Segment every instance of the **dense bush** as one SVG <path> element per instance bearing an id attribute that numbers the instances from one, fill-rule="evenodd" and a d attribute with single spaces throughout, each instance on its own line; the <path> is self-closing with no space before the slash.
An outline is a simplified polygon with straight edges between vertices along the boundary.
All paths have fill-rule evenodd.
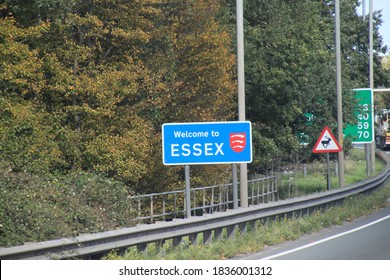
<path id="1" fill-rule="evenodd" d="M 132 225 L 133 209 L 129 199 L 130 192 L 124 184 L 100 177 L 93 174 L 83 173 L 76 173 L 56 178 L 32 176 L 26 173 L 14 174 L 2 163 L 0 174 L 0 246 L 4 247 L 22 244 L 26 242 L 41 241 L 77 235 L 83 233 L 92 233 Z"/>

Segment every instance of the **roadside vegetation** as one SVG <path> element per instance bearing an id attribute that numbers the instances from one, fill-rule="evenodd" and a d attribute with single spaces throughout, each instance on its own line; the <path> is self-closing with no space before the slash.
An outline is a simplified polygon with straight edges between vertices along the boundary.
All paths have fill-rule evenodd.
<path id="1" fill-rule="evenodd" d="M 216 260 L 220 260 L 232 258 L 244 254 L 259 252 L 268 246 L 270 246 L 297 239 L 304 234 L 309 234 L 320 230 L 324 228 L 342 224 L 344 222 L 351 221 L 357 218 L 371 213 L 387 205 L 390 197 L 390 182 L 382 188 L 369 196 L 360 195 L 347 198 L 341 206 L 329 208 L 325 211 L 317 211 L 309 215 L 296 219 L 280 219 L 263 224 L 259 222 L 245 234 L 241 235 L 238 229 L 234 238 L 230 239 L 225 238 L 206 245 L 191 245 L 188 239 L 183 239 L 182 244 L 174 248 L 170 242 L 163 244 L 150 244 L 145 252 L 140 252 L 134 247 L 129 248 L 124 254 L 110 253 L 103 259 L 151 260 L 149 259 L 182 260 L 201 260 L 205 259 Z M 361 161 L 349 161 L 350 170 L 349 172 L 349 180 L 354 181 L 361 178 L 360 170 L 365 170 L 365 162 Z M 315 186 L 321 175 L 308 178 L 307 185 Z M 199 244 L 203 243 L 201 233 L 199 236 Z"/>
<path id="2" fill-rule="evenodd" d="M 161 127 L 163 123 L 227 121 L 237 120 L 236 33 L 235 2 L 230 0 L 145 0 L 141 1 L 113 0 L 4 0 L 0 7 L 0 160 L 6 162 L 12 172 L 43 176 L 84 172 L 123 182 L 131 192 L 143 194 L 155 192 L 177 190 L 181 185 L 183 173 L 181 167 L 164 167 L 161 158 Z M 252 122 L 253 138 L 253 163 L 248 166 L 249 175 L 264 174 L 290 163 L 291 157 L 306 161 L 314 159 L 311 148 L 323 127 L 328 124 L 333 131 L 336 123 L 335 98 L 334 1 L 299 0 L 287 2 L 283 0 L 254 0 L 245 2 L 246 119 Z M 356 103 L 351 89 L 365 87 L 367 83 L 368 33 L 366 21 L 359 14 L 359 0 L 346 0 L 341 3 L 342 20 L 341 24 L 343 77 L 343 116 L 346 123 L 355 123 L 354 111 Z M 390 85 L 389 70 L 381 65 L 387 50 L 380 35 L 381 11 L 374 13 L 374 47 L 375 87 Z M 224 182 L 226 168 L 215 165 L 194 167 L 191 172 L 194 187 Z M 308 143 L 307 149 L 302 150 L 302 142 Z"/>
<path id="3" fill-rule="evenodd" d="M 236 24 L 236 2 L 229 0 L 50 0 L 3 0 L 0 5 L 0 247 L 131 226 L 134 208 L 127 200 L 128 195 L 173 191 L 183 189 L 183 169 L 179 166 L 164 166 L 161 159 L 161 127 L 164 123 L 237 121 Z M 246 119 L 252 122 L 253 148 L 253 162 L 248 165 L 249 176 L 277 171 L 294 161 L 311 163 L 322 158 L 311 153 L 315 140 L 326 124 L 334 131 L 336 122 L 335 93 L 334 0 L 298 0 L 253 0 L 245 2 Z M 356 123 L 354 111 L 356 104 L 352 89 L 367 86 L 368 36 L 367 22 L 358 12 L 360 0 L 344 0 L 341 4 L 341 22 L 343 85 L 343 117 L 346 123 Z M 390 69 L 381 63 L 388 51 L 378 30 L 382 23 L 381 10 L 374 13 L 374 87 L 390 87 Z M 224 184 L 231 176 L 231 168 L 225 165 L 191 166 L 191 185 L 196 187 Z M 281 191 L 281 197 L 322 190 L 322 171 L 319 179 L 311 178 L 317 189 L 308 186 L 296 176 Z M 350 139 L 346 139 L 343 147 L 346 152 L 350 150 Z M 384 101 L 384 108 L 390 108 L 390 102 Z"/>
<path id="4" fill-rule="evenodd" d="M 74 236 L 85 233 L 90 233 L 106 231 L 126 226 L 131 226 L 131 221 L 134 216 L 134 208 L 127 196 L 131 195 L 125 184 L 89 173 L 75 173 L 71 175 L 50 177 L 35 176 L 25 173 L 14 173 L 9 171 L 9 166 L 0 162 L 0 247 L 6 247 L 20 245 L 27 242 L 36 242 Z"/>
<path id="5" fill-rule="evenodd" d="M 121 227 L 133 226 L 136 215 L 136 207 L 129 198 L 133 194 L 124 183 L 100 176 L 96 174 L 83 172 L 75 172 L 67 175 L 45 176 L 38 176 L 25 173 L 14 173 L 6 163 L 0 161 L 0 247 L 6 247 L 20 245 L 27 242 L 36 242 L 111 230 Z M 305 177 L 299 172 L 295 172 L 293 181 L 290 174 L 280 174 L 282 186 L 279 189 L 279 199 L 287 198 L 325 190 L 326 182 L 322 172 L 326 168 L 323 162 L 318 161 L 308 166 L 313 170 Z M 365 178 L 365 164 L 363 151 L 354 149 L 346 159 L 346 183 L 358 182 Z M 377 171 L 382 170 L 384 165 L 381 161 L 377 161 Z M 337 187 L 338 183 L 337 178 L 332 176 L 332 187 Z"/>
<path id="6" fill-rule="evenodd" d="M 306 175 L 303 169 L 304 164 L 290 166 L 286 171 L 279 173 L 278 178 L 279 184 L 278 195 L 279 199 L 299 196 L 315 192 L 325 191 L 327 188 L 327 166 L 325 156 L 324 156 L 306 165 Z M 346 154 L 345 169 L 345 184 L 348 185 L 364 180 L 366 177 L 366 169 L 365 154 L 364 150 L 356 149 L 352 149 Z M 336 162 L 337 158 L 335 157 L 330 163 L 330 183 L 331 189 L 338 187 L 339 183 L 336 168 Z M 378 160 L 376 162 L 376 171 L 375 175 L 383 169 L 385 165 L 382 161 Z"/>

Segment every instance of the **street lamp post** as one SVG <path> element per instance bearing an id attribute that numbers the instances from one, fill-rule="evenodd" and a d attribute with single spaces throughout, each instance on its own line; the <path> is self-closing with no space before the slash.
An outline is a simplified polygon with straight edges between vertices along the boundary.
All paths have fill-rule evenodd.
<path id="1" fill-rule="evenodd" d="M 340 0 L 335 0 L 335 33 L 336 55 L 336 83 L 337 105 L 337 113 L 338 135 L 338 140 L 341 146 L 343 145 L 343 130 L 342 107 L 342 93 L 341 70 L 341 58 L 340 35 Z M 343 149 L 338 153 L 339 179 L 339 187 L 344 186 L 344 177 L 345 171 L 344 160 L 344 153 Z"/>
<path id="2" fill-rule="evenodd" d="M 370 84 L 369 86 L 373 91 L 374 87 L 374 79 L 373 58 L 373 0 L 370 0 L 369 5 L 369 62 L 369 80 Z M 371 144 L 371 170 L 372 174 L 374 174 L 376 169 L 375 166 L 375 147 L 376 149 L 375 138 L 374 140 Z"/>
<path id="3" fill-rule="evenodd" d="M 245 80 L 244 57 L 244 27 L 243 4 L 243 0 L 236 0 L 237 26 L 237 56 L 238 90 L 238 109 L 239 121 L 245 121 L 246 117 L 245 114 Z M 247 163 L 240 163 L 240 205 L 244 208 L 248 207 L 248 195 L 247 172 Z"/>

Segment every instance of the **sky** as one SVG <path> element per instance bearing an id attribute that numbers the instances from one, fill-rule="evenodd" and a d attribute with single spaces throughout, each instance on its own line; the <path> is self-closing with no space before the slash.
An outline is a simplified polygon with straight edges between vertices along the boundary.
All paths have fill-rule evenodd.
<path id="1" fill-rule="evenodd" d="M 373 0 L 373 11 L 382 10 L 382 18 L 383 22 L 381 28 L 380 26 L 379 32 L 382 36 L 384 44 L 388 46 L 388 48 L 390 48 L 390 0 Z M 366 6 L 366 12 L 368 15 L 369 9 L 369 0 L 365 0 Z M 387 54 L 390 54 L 389 50 L 388 50 Z"/>

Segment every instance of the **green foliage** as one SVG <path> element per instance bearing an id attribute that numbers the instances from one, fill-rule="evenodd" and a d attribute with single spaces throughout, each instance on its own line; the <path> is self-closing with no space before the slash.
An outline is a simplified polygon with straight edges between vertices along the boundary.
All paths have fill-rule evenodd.
<path id="1" fill-rule="evenodd" d="M 13 172 L 29 173 L 42 176 L 50 174 L 63 175 L 75 172 L 87 172 L 98 173 L 126 184 L 133 192 L 142 193 L 182 188 L 183 172 L 180 167 L 165 167 L 161 161 L 161 125 L 166 122 L 221 121 L 236 119 L 236 88 L 234 39 L 235 21 L 235 6 L 232 1 L 216 0 L 145 0 L 141 1 L 73 0 L 4 0 L 0 5 L 0 160 L 6 162 Z M 253 122 L 255 157 L 250 169 L 253 173 L 275 168 L 299 154 L 304 160 L 310 156 L 310 147 L 325 124 L 335 128 L 334 68 L 333 1 L 309 1 L 255 0 L 245 1 L 246 77 L 247 118 Z M 342 24 L 343 74 L 345 122 L 350 119 L 353 102 L 351 88 L 365 85 L 367 73 L 367 30 L 364 23 L 356 13 L 357 0 L 349 0 L 342 3 L 344 18 Z M 192 179 L 195 186 L 225 182 L 230 176 L 230 168 L 225 166 L 198 166 L 192 169 Z M 386 51 L 377 30 L 382 21 L 379 13 L 375 13 L 375 83 L 385 85 L 389 83 L 388 71 L 382 71 L 379 54 Z M 299 132 L 310 136 L 308 148 L 300 147 L 296 137 Z M 315 116 L 309 126 L 304 116 L 305 112 Z"/>
<path id="2" fill-rule="evenodd" d="M 14 170 L 28 170 L 32 172 L 67 172 L 71 170 L 94 170 L 128 183 L 137 191 L 150 189 L 150 184 L 155 184 L 157 174 L 166 178 L 161 187 L 167 189 L 177 186 L 181 171 L 162 167 L 160 151 L 161 124 L 167 122 L 231 120 L 235 118 L 236 104 L 235 58 L 234 53 L 235 5 L 227 1 L 175 1 L 154 0 L 136 1 L 108 1 L 104 0 L 62 1 L 33 0 L 27 1 L 4 1 L 1 7 L 0 44 L 0 80 L 2 103 L 7 104 L 1 112 L 2 120 L 1 138 L 5 140 L 2 159 L 8 161 L 15 152 Z M 247 116 L 253 123 L 255 141 L 254 162 L 250 167 L 251 172 L 264 171 L 289 160 L 292 154 L 306 158 L 310 156 L 309 150 L 325 123 L 334 129 L 336 116 L 334 92 L 335 66 L 333 29 L 334 23 L 332 1 L 256 1 L 245 2 L 246 76 Z M 356 13 L 357 0 L 343 1 L 342 44 L 343 55 L 344 121 L 350 120 L 353 100 L 350 88 L 364 86 L 367 74 L 367 25 Z M 376 82 L 385 83 L 390 78 L 381 70 L 379 53 L 386 51 L 377 30 L 381 22 L 380 13 L 375 13 Z M 310 136 L 307 151 L 300 147 L 296 137 L 300 132 Z M 309 126 L 304 116 L 307 112 L 314 116 Z M 217 177 L 224 173 L 223 168 L 212 168 Z M 206 183 L 209 176 L 198 175 L 197 181 Z M 22 128 L 25 137 L 11 134 Z M 48 149 L 37 148 L 33 141 L 41 143 Z"/>
<path id="3" fill-rule="evenodd" d="M 37 173 L 54 171 L 64 173 L 74 170 L 89 170 L 96 171 L 130 184 L 138 192 L 145 192 L 154 188 L 171 188 L 178 185 L 177 169 L 169 170 L 161 165 L 161 124 L 165 122 L 227 120 L 233 116 L 235 84 L 233 77 L 234 56 L 231 50 L 231 39 L 224 26 L 219 22 L 221 9 L 219 1 L 176 1 L 170 2 L 159 0 L 131 1 L 79 1 L 76 6 L 73 1 L 61 1 L 32 0 L 27 3 L 16 0 L 6 2 L 2 7 L 3 22 L 0 31 L 4 39 L 0 46 L 1 80 L 3 101 L 35 115 L 29 120 L 30 138 L 16 146 L 8 131 L 1 131 L 0 136 L 6 140 L 7 151 L 1 159 L 8 161 L 12 154 L 19 151 L 24 160 L 18 160 L 16 171 L 23 170 Z M 30 148 L 32 138 L 48 147 L 48 152 L 44 154 L 35 149 L 34 157 L 47 160 L 39 169 L 29 168 L 31 160 L 19 146 Z M 158 178 L 165 176 L 163 182 Z"/>
<path id="4" fill-rule="evenodd" d="M 246 78 L 247 116 L 255 124 L 254 129 L 258 131 L 266 145 L 273 142 L 280 154 L 264 152 L 260 144 L 255 146 L 255 162 L 263 162 L 267 164 L 271 161 L 288 162 L 291 154 L 298 155 L 304 159 L 311 158 L 311 148 L 325 124 L 336 129 L 335 68 L 334 37 L 334 1 L 287 1 L 275 0 L 269 1 L 257 0 L 245 2 Z M 343 117 L 345 123 L 352 121 L 354 104 L 351 88 L 367 87 L 368 67 L 368 33 L 367 24 L 356 12 L 358 1 L 350 0 L 342 2 L 342 23 L 341 21 L 343 88 Z M 386 52 L 377 30 L 381 23 L 380 14 L 376 12 L 375 17 L 375 84 L 381 84 L 387 79 L 380 64 L 380 53 Z M 300 149 L 296 135 L 303 133 L 309 136 L 307 149 Z M 305 116 L 309 112 L 313 117 L 309 125 Z M 252 171 L 260 167 L 252 165 Z M 232 14 L 235 8 L 232 4 Z"/>
<path id="5" fill-rule="evenodd" d="M 234 62 L 234 57 L 231 51 L 231 40 L 227 31 L 218 21 L 218 15 L 220 8 L 219 0 L 205 1 L 175 1 L 171 8 L 172 22 L 171 29 L 172 51 L 175 61 L 174 65 L 175 75 L 172 91 L 167 109 L 172 114 L 167 118 L 171 121 L 221 121 L 229 119 L 233 116 L 235 84 L 232 78 Z"/>
<path id="6" fill-rule="evenodd" d="M 316 192 L 326 191 L 327 185 L 326 177 L 327 171 L 327 165 L 324 155 L 320 160 L 307 164 L 307 173 L 304 177 L 302 165 L 298 168 L 291 167 L 292 174 L 284 174 L 277 179 L 280 185 L 278 191 L 278 197 L 282 199 L 304 195 Z M 346 155 L 345 166 L 345 181 L 346 185 L 357 183 L 367 178 L 366 171 L 365 151 L 357 149 L 353 149 Z M 330 185 L 332 189 L 339 187 L 338 177 L 335 171 L 335 165 L 332 160 L 330 163 Z M 378 173 L 385 167 L 383 162 L 380 160 L 376 160 L 376 169 Z"/>
<path id="7" fill-rule="evenodd" d="M 90 165 L 92 169 L 107 175 L 110 177 L 118 178 L 128 182 L 136 182 L 146 175 L 148 171 L 147 167 L 149 140 L 147 137 L 142 137 L 144 131 L 142 126 L 139 131 L 134 130 L 123 135 L 119 136 L 115 136 L 104 134 L 100 135 L 89 142 L 86 148 L 85 154 L 86 156 L 86 165 Z"/>
<path id="8" fill-rule="evenodd" d="M 24 102 L 13 104 L 6 102 L 4 98 L 0 98 L 1 113 L 0 118 L 0 148 L 1 158 L 10 163 L 12 170 L 17 172 L 46 173 L 50 173 L 55 169 L 61 167 L 64 163 L 64 159 L 52 133 L 49 119 L 46 113 L 42 113 L 28 103 Z"/>
<path id="9" fill-rule="evenodd" d="M 384 189 L 380 190 L 369 196 L 354 196 L 346 199 L 341 207 L 334 207 L 330 208 L 325 211 L 318 211 L 310 215 L 295 219 L 288 219 L 282 218 L 266 223 L 258 223 L 247 234 L 237 234 L 235 238 L 231 239 L 225 239 L 206 245 L 193 246 L 185 242 L 177 247 L 173 247 L 168 244 L 163 247 L 150 247 L 148 251 L 144 253 L 138 252 L 135 247 L 131 247 L 122 257 L 114 252 L 106 256 L 105 259 L 112 260 L 147 260 L 154 259 L 165 260 L 169 259 L 176 260 L 182 259 L 183 260 L 220 260 L 234 257 L 242 254 L 255 253 L 261 251 L 267 246 L 271 246 L 282 243 L 286 241 L 294 240 L 305 234 L 309 234 L 333 225 L 338 225 L 368 214 L 382 207 L 386 206 L 386 199 L 390 194 L 390 188 L 388 184 Z"/>
<path id="10" fill-rule="evenodd" d="M 25 173 L 16 174 L 10 171 L 9 167 L 0 161 L 1 170 L 0 175 L 0 247 L 20 245 L 26 242 L 34 242 L 78 235 L 84 233 L 89 233 L 105 231 L 132 225 L 132 217 L 134 217 L 134 209 L 128 198 L 131 193 L 123 183 L 103 178 L 92 174 L 82 173 L 77 173 L 63 177 L 42 177 L 32 176 Z"/>
<path id="11" fill-rule="evenodd" d="M 270 1 L 248 1 L 245 7 L 247 23 L 246 28 L 247 32 L 246 65 L 247 79 L 248 117 L 256 124 L 256 128 L 263 137 L 273 140 L 279 152 L 279 161 L 285 161 L 284 157 L 297 152 L 299 147 L 295 134 L 299 131 L 311 136 L 325 121 L 332 122 L 335 118 L 335 102 L 333 97 L 334 89 L 330 86 L 334 80 L 333 55 L 326 47 L 330 42 L 331 29 L 326 17 L 321 15 L 322 4 L 312 1 L 296 1 L 292 3 L 278 0 Z M 310 128 L 303 117 L 304 113 L 311 113 L 317 118 Z"/>
<path id="12" fill-rule="evenodd" d="M 390 68 L 390 56 L 388 55 L 384 57 L 382 61 L 383 67 L 385 70 L 389 70 Z"/>
<path id="13" fill-rule="evenodd" d="M 46 240 L 88 232 L 102 231 L 128 225 L 132 211 L 127 199 L 130 192 L 143 193 L 182 188 L 182 169 L 173 167 L 168 169 L 161 162 L 161 123 L 171 121 L 196 121 L 226 120 L 233 116 L 235 84 L 234 77 L 234 55 L 231 49 L 231 39 L 224 26 L 220 24 L 220 1 L 168 1 L 158 0 L 132 1 L 88 1 L 57 1 L 38 0 L 22 1 L 4 1 L 0 8 L 0 162 L 5 163 L 1 168 L 1 247 L 32 241 Z M 193 168 L 194 185 L 205 185 L 208 178 L 214 183 L 225 177 L 226 167 L 214 166 L 210 168 Z M 90 172 L 110 178 L 104 179 Z"/>

